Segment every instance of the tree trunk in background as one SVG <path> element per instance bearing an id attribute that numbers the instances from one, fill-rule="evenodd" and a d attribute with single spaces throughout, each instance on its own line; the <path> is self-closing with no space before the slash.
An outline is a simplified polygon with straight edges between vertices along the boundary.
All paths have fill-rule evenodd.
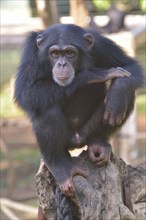
<path id="1" fill-rule="evenodd" d="M 35 1 L 37 8 L 38 14 L 42 20 L 42 21 L 44 28 L 48 26 L 59 22 L 57 7 L 56 0 L 40 0 L 42 1 L 38 0 L 35 0 Z"/>
<path id="2" fill-rule="evenodd" d="M 74 19 L 74 24 L 84 27 L 87 27 L 88 25 L 88 15 L 89 17 L 87 6 L 85 1 L 83 0 L 70 0 L 70 17 L 71 15 Z"/>

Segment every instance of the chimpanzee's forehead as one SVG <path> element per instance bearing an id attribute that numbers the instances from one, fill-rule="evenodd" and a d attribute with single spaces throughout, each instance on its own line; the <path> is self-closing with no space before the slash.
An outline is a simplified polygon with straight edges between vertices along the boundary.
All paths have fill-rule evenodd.
<path id="1" fill-rule="evenodd" d="M 58 25 L 53 25 L 51 26 L 43 32 L 43 34 L 46 40 L 49 45 L 56 44 L 70 44 L 80 46 L 84 46 L 84 41 L 83 37 L 86 32 L 86 31 L 78 26 L 70 24 L 64 25 L 66 24 L 56 24 Z"/>

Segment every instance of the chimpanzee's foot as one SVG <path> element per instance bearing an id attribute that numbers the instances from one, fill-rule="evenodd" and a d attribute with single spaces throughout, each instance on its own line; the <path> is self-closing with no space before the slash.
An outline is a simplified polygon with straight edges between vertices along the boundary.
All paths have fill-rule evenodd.
<path id="1" fill-rule="evenodd" d="M 106 164 L 109 161 L 111 153 L 111 148 L 109 144 L 108 145 L 108 146 L 96 143 L 97 142 L 94 142 L 88 146 L 88 151 L 89 159 L 93 162 L 98 166 L 102 166 Z"/>
<path id="2" fill-rule="evenodd" d="M 63 193 L 67 196 L 72 196 L 75 190 L 73 185 L 73 181 L 72 180 L 73 176 L 78 175 L 80 175 L 84 177 L 85 179 L 87 176 L 86 172 L 79 167 L 79 166 L 74 164 L 71 169 L 69 173 L 71 173 L 68 176 L 65 174 L 66 177 L 64 179 L 63 176 L 64 176 L 63 174 L 61 179 L 60 177 L 60 180 L 58 182 L 59 186 Z M 66 168 L 64 168 L 64 173 L 66 170 Z M 67 171 L 68 173 L 68 168 Z"/>
<path id="3" fill-rule="evenodd" d="M 73 184 L 72 180 L 72 176 L 69 177 L 62 182 L 59 182 L 59 186 L 62 192 L 67 196 L 72 196 L 75 190 Z"/>

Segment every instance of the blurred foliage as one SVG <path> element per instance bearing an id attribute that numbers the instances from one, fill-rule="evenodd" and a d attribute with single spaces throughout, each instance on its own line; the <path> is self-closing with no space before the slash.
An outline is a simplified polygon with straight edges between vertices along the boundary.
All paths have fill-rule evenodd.
<path id="1" fill-rule="evenodd" d="M 21 163 L 22 164 L 27 164 L 27 166 L 38 166 L 40 158 L 40 153 L 37 147 L 35 148 L 27 146 L 24 148 L 25 147 L 21 148 L 23 147 L 17 148 L 13 148 L 13 150 L 11 150 L 11 157 L 13 161 L 16 161 Z M 0 150 L 0 157 L 1 161 L 5 160 L 5 155 Z"/>
<path id="2" fill-rule="evenodd" d="M 13 187 L 12 196 L 20 198 L 24 196 L 26 192 L 26 194 L 34 192 L 34 196 L 35 194 L 35 184 L 34 177 L 37 171 L 39 166 L 40 157 L 40 150 L 39 152 L 37 145 L 36 147 L 32 147 L 32 145 L 26 144 L 26 146 L 25 147 L 20 145 L 19 146 L 11 148 L 11 158 L 13 162 L 14 179 L 14 183 Z M 1 192 L 3 197 L 5 197 L 8 189 L 8 182 L 9 169 L 2 169 L 1 172 Z M 7 159 L 4 154 L 0 150 L 1 159 L 1 163 L 6 162 L 7 162 Z M 31 218 L 20 218 L 23 219 L 33 219 Z M 35 201 L 34 203 L 34 204 L 36 205 Z M 25 182 L 24 180 L 25 177 Z"/>
<path id="3" fill-rule="evenodd" d="M 140 0 L 140 7 L 143 12 L 146 12 L 146 0 Z"/>
<path id="4" fill-rule="evenodd" d="M 101 10 L 106 11 L 110 6 L 113 1 L 111 0 L 103 0 L 105 1 L 101 0 L 93 0 L 93 3 L 97 9 L 97 10 Z"/>
<path id="5" fill-rule="evenodd" d="M 14 104 L 13 96 L 12 93 L 14 92 L 10 91 L 13 89 L 11 89 L 9 84 L 7 85 L 5 85 L 5 86 L 2 90 L 0 94 L 0 118 L 8 118 L 22 116 L 24 115 L 22 111 L 18 108 L 16 104 Z"/>
<path id="6" fill-rule="evenodd" d="M 146 113 L 146 94 L 141 95 L 137 96 L 136 101 L 136 105 L 138 115 L 139 114 L 145 115 Z"/>
<path id="7" fill-rule="evenodd" d="M 125 9 L 125 10 L 129 12 L 134 11 L 140 11 L 140 10 L 144 12 L 146 12 L 146 0 L 132 0 L 134 1 L 128 0 L 93 0 L 93 3 L 97 10 L 98 11 L 107 11 L 111 5 L 112 4 L 114 3 L 120 7 Z"/>
<path id="8" fill-rule="evenodd" d="M 146 55 L 146 45 L 144 44 L 142 45 L 138 48 L 136 50 L 136 57 L 138 60 L 142 65 L 145 71 L 145 75 L 146 73 L 146 61 L 145 63 Z"/>
<path id="9" fill-rule="evenodd" d="M 0 86 L 4 85 L 5 83 L 9 81 L 12 76 L 16 73 L 18 64 L 20 59 L 20 51 L 17 49 L 5 49 L 1 50 L 1 55 L 0 53 L 1 57 L 0 58 L 1 62 L 0 73 L 1 71 L 0 80 Z"/>

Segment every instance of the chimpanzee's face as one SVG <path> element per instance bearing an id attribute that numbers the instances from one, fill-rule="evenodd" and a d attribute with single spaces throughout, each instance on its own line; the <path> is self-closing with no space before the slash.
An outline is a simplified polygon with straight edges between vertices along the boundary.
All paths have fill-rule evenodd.
<path id="1" fill-rule="evenodd" d="M 49 58 L 52 65 L 52 72 L 54 81 L 58 83 L 61 86 L 66 86 L 70 84 L 73 80 L 75 76 L 75 72 L 79 54 L 79 52 L 77 48 L 71 45 L 65 45 L 61 46 L 57 45 L 54 45 L 49 48 Z"/>
<path id="2" fill-rule="evenodd" d="M 77 36 L 76 31 L 72 31 L 69 36 L 68 34 L 67 36 L 67 32 L 63 31 L 57 32 L 55 35 L 55 32 L 46 32 L 38 35 L 37 40 L 37 45 L 41 54 L 45 53 L 48 55 L 45 55 L 52 67 L 52 76 L 54 80 L 58 85 L 62 86 L 66 86 L 70 84 L 73 80 L 75 76 L 80 69 L 82 70 L 86 68 L 86 61 L 85 57 L 87 56 L 86 51 L 88 54 L 88 50 L 92 47 L 94 42 L 94 38 L 91 34 L 87 33 L 81 29 L 77 28 L 78 33 L 80 32 L 79 36 L 78 34 Z M 60 28 L 62 27 L 61 25 Z"/>

